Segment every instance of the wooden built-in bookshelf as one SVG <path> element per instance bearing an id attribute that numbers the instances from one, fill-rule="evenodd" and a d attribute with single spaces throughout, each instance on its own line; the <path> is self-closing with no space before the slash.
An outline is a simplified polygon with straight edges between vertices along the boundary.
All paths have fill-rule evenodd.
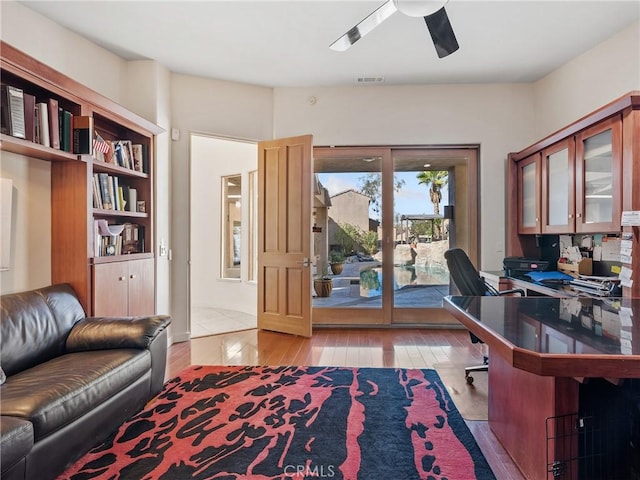
<path id="1" fill-rule="evenodd" d="M 155 303 L 154 271 L 153 176 L 155 136 L 163 131 L 158 126 L 74 80 L 5 43 L 0 42 L 0 66 L 3 84 L 10 85 L 36 97 L 38 103 L 54 99 L 60 107 L 75 116 L 92 117 L 94 130 L 107 142 L 120 140 L 142 145 L 146 156 L 143 172 L 96 159 L 92 154 L 79 154 L 61 150 L 3 133 L 0 137 L 0 150 L 51 162 L 51 261 L 52 283 L 69 282 L 74 288 L 88 314 L 105 315 L 114 313 L 104 306 L 112 304 L 129 306 L 120 314 L 152 314 Z M 111 224 L 131 223 L 142 227 L 144 238 L 139 252 L 119 255 L 101 256 L 96 252 L 95 223 L 100 218 Z M 103 209 L 94 204 L 93 181 L 95 172 L 117 177 L 124 185 L 136 189 L 137 199 L 144 202 L 144 211 Z M 111 279 L 101 265 L 118 264 L 122 272 Z M 144 277 L 144 285 L 130 285 L 129 290 L 135 289 L 135 295 L 126 291 L 125 284 Z M 112 298 L 116 295 L 143 296 L 138 303 L 132 299 Z M 134 268 L 142 267 L 143 276 L 133 272 Z"/>

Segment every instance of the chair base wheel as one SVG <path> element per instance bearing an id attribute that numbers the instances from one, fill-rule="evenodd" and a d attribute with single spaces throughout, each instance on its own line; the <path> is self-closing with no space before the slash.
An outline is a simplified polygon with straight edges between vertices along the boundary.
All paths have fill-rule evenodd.
<path id="1" fill-rule="evenodd" d="M 474 379 L 471 375 L 465 377 L 466 383 L 470 385 L 473 384 L 474 380 Z"/>

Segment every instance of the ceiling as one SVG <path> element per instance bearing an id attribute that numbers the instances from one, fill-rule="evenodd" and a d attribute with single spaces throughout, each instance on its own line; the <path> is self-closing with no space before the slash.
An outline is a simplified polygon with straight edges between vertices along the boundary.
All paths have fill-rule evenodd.
<path id="1" fill-rule="evenodd" d="M 335 52 L 328 48 L 330 44 L 384 2 L 378 1 L 236 1 L 25 1 L 21 3 L 126 59 L 153 59 L 174 72 L 271 87 L 333 86 L 358 84 L 357 78 L 384 78 L 384 84 L 411 84 L 529 82 L 539 79 L 637 20 L 640 16 L 640 0 L 612 1 L 514 1 L 450 0 L 446 8 L 461 49 L 445 59 L 438 59 L 423 19 L 409 17 L 397 12 L 345 52 Z"/>

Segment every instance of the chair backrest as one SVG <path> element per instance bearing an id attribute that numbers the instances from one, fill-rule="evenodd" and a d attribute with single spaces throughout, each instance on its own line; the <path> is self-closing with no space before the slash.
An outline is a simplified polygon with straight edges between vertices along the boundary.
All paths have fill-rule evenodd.
<path id="1" fill-rule="evenodd" d="M 450 276 L 461 295 L 468 296 L 479 296 L 492 295 L 493 293 L 481 277 L 464 250 L 457 248 L 448 249 L 444 254 L 450 274 Z"/>

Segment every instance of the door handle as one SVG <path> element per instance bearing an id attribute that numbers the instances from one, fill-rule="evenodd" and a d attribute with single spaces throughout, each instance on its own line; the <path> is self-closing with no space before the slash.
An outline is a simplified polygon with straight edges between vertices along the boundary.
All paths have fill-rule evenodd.
<path id="1" fill-rule="evenodd" d="M 304 257 L 303 261 L 301 261 L 295 262 L 301 264 L 305 267 L 309 267 L 310 266 L 310 262 L 309 258 Z"/>

